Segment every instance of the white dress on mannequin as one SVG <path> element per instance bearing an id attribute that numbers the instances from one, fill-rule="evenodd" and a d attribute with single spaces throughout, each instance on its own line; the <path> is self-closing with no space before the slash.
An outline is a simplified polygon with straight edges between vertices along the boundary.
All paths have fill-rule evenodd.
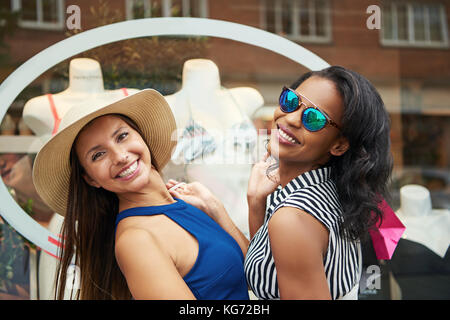
<path id="1" fill-rule="evenodd" d="M 183 67 L 182 84 L 181 90 L 165 97 L 173 112 L 177 123 L 178 133 L 177 132 L 178 144 L 167 167 L 162 171 L 166 177 L 189 182 L 194 181 L 199 181 L 209 188 L 224 204 L 231 218 L 237 226 L 245 235 L 249 236 L 248 221 L 248 209 L 246 199 L 247 184 L 253 160 L 252 155 L 257 141 L 257 134 L 250 117 L 257 108 L 262 106 L 264 102 L 260 93 L 255 89 L 247 87 L 228 89 L 221 87 L 218 67 L 211 60 L 201 59 L 193 59 L 185 62 Z"/>
<path id="2" fill-rule="evenodd" d="M 94 99 L 98 101 L 112 102 L 130 94 L 140 91 L 136 89 L 123 88 L 116 90 L 104 90 L 103 79 L 100 64 L 95 60 L 87 58 L 78 58 L 71 60 L 69 68 L 69 84 L 68 88 L 61 92 L 56 94 L 48 94 L 30 99 L 24 106 L 23 115 L 23 119 L 25 123 L 37 136 L 41 138 L 42 142 L 46 142 L 50 137 L 58 131 L 59 122 L 65 114 L 70 108 Z M 53 299 L 55 291 L 55 281 L 57 262 L 57 258 L 42 251 L 39 262 L 39 269 L 38 273 L 39 281 L 39 299 L 44 300 Z M 52 233 L 59 235 L 64 218 L 57 213 L 54 213 L 49 223 L 48 228 Z M 66 288 L 65 299 L 69 299 L 71 291 Z"/>

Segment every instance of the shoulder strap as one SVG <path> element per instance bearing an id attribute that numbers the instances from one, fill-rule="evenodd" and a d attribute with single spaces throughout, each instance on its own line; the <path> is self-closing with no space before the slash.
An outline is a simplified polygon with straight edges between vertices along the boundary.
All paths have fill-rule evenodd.
<path id="1" fill-rule="evenodd" d="M 57 112 L 55 103 L 52 94 L 48 94 L 46 95 L 48 99 L 50 104 L 50 108 L 54 119 L 54 127 L 52 131 L 52 135 L 54 135 L 57 133 L 61 120 L 59 117 Z"/>

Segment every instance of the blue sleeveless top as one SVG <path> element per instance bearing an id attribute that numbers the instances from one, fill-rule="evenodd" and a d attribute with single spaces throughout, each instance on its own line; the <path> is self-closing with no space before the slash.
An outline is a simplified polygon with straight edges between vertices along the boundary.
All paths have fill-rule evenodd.
<path id="1" fill-rule="evenodd" d="M 194 236 L 197 239 L 199 248 L 197 258 L 193 267 L 183 278 L 186 283 L 194 295 L 197 299 L 216 300 L 245 300 L 249 299 L 247 285 L 243 266 L 244 260 L 243 254 L 241 249 L 235 240 L 210 217 L 202 211 L 180 199 L 174 199 L 178 202 L 166 205 L 130 208 L 120 212 L 116 218 L 116 229 L 119 222 L 123 219 L 132 216 L 146 216 L 163 214 L 172 220 Z"/>

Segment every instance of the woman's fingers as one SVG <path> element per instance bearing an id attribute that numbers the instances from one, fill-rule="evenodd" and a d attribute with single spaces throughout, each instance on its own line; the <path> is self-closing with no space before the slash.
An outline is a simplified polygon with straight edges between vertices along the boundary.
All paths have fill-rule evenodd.
<path id="1" fill-rule="evenodd" d="M 174 190 L 169 190 L 169 193 L 174 197 L 180 199 L 184 198 L 183 197 L 180 193 Z"/>
<path id="2" fill-rule="evenodd" d="M 174 185 L 169 188 L 169 191 L 174 190 L 175 190 L 181 187 L 182 187 L 183 189 L 186 184 L 185 182 L 182 182 L 178 183 Z"/>
<path id="3" fill-rule="evenodd" d="M 167 183 L 165 184 L 167 189 L 169 189 L 175 186 L 180 184 L 181 183 L 173 179 L 169 179 Z"/>

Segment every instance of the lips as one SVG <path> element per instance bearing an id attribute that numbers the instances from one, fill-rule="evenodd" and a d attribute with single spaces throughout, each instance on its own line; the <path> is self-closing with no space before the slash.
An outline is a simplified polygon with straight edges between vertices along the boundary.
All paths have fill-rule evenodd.
<path id="1" fill-rule="evenodd" d="M 277 126 L 280 137 L 289 142 L 293 144 L 300 144 L 300 143 L 294 135 L 289 129 L 282 125 L 278 124 Z"/>
<path id="2" fill-rule="evenodd" d="M 121 169 L 121 171 L 117 174 L 116 178 L 126 178 L 134 174 L 138 167 L 138 163 L 139 159 L 138 159 L 127 166 Z"/>

